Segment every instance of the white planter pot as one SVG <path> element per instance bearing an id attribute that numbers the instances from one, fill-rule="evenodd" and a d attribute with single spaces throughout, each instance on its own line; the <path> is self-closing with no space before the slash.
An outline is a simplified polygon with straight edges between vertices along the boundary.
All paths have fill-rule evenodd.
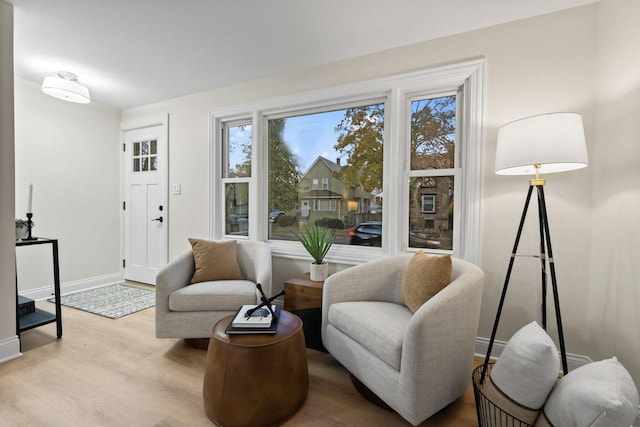
<path id="1" fill-rule="evenodd" d="M 25 226 L 19 226 L 21 227 L 16 227 L 16 240 L 28 238 L 28 228 Z"/>
<path id="2" fill-rule="evenodd" d="M 311 263 L 310 266 L 310 279 L 313 281 L 324 281 L 328 276 L 328 263 L 319 264 Z"/>

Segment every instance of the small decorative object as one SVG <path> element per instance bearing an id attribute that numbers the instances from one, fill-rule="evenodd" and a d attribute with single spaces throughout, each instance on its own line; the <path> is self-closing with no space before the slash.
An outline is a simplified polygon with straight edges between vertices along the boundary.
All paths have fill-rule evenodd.
<path id="1" fill-rule="evenodd" d="M 310 279 L 314 281 L 324 281 L 328 276 L 328 264 L 323 262 L 325 257 L 332 245 L 336 237 L 335 230 L 326 228 L 319 229 L 317 224 L 312 227 L 306 226 L 302 232 L 295 235 L 314 260 L 310 267 Z"/>
<path id="2" fill-rule="evenodd" d="M 35 224 L 32 220 L 33 214 L 32 206 L 33 194 L 33 183 L 29 184 L 28 199 L 28 206 L 26 215 L 28 220 L 16 219 L 16 239 L 27 240 L 36 240 L 38 239 L 32 236 L 32 229 Z"/>
<path id="3" fill-rule="evenodd" d="M 256 287 L 260 294 L 261 303 L 253 308 L 247 311 L 245 315 L 248 318 L 252 316 L 257 312 L 261 310 L 269 311 L 267 312 L 276 319 L 277 317 L 272 309 L 272 302 L 277 298 L 286 294 L 284 289 L 277 293 L 277 294 L 270 297 L 266 297 L 264 293 L 260 283 L 256 283 Z"/>
<path id="4" fill-rule="evenodd" d="M 20 239 L 25 240 L 29 238 L 30 232 L 30 228 L 32 228 L 36 225 L 33 221 L 16 218 L 15 222 L 16 232 L 16 240 Z"/>

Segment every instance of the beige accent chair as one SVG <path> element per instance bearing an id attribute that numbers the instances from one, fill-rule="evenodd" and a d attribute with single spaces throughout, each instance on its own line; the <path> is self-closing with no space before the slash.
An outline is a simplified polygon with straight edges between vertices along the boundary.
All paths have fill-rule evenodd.
<path id="1" fill-rule="evenodd" d="M 471 378 L 484 279 L 483 271 L 475 265 L 460 259 L 452 259 L 452 282 L 424 304 L 413 314 L 403 303 L 400 286 L 403 275 L 413 254 L 402 254 L 358 265 L 332 275 L 324 282 L 322 314 L 322 337 L 324 346 L 345 368 L 380 399 L 413 425 L 417 425 L 455 400 L 465 392 Z"/>
<path id="2" fill-rule="evenodd" d="M 264 242 L 244 240 L 237 240 L 237 260 L 245 280 L 220 280 L 191 284 L 190 282 L 195 270 L 195 260 L 191 250 L 184 253 L 165 266 L 156 276 L 156 338 L 210 338 L 214 325 L 221 319 L 236 312 L 242 304 L 256 304 L 260 302 L 260 295 L 256 288 L 256 283 L 260 283 L 265 294 L 270 297 L 272 284 L 272 264 L 270 246 Z"/>

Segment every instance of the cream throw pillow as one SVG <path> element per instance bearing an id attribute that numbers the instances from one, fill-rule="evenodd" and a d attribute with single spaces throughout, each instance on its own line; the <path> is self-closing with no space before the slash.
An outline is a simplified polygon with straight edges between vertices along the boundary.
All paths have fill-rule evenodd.
<path id="1" fill-rule="evenodd" d="M 188 238 L 191 244 L 195 262 L 195 271 L 190 283 L 220 280 L 242 280 L 243 276 L 240 270 L 236 255 L 237 249 L 237 240 L 219 241 L 211 241 Z"/>
<path id="2" fill-rule="evenodd" d="M 560 367 L 560 359 L 556 345 L 541 326 L 537 322 L 533 321 L 519 330 L 511 337 L 490 373 L 489 381 L 485 381 L 484 394 L 501 409 L 530 425 L 533 424 L 557 380 Z"/>
<path id="3" fill-rule="evenodd" d="M 427 256 L 423 251 L 418 251 L 411 259 L 401 281 L 401 294 L 404 304 L 414 313 L 427 301 L 450 283 L 452 275 L 452 262 L 450 256 Z"/>
<path id="4" fill-rule="evenodd" d="M 575 369 L 559 380 L 546 402 L 542 413 L 536 422 L 535 427 L 562 426 L 579 426 L 602 427 L 630 426 L 635 419 L 639 398 L 637 389 L 629 372 L 614 358 L 587 364 Z"/>

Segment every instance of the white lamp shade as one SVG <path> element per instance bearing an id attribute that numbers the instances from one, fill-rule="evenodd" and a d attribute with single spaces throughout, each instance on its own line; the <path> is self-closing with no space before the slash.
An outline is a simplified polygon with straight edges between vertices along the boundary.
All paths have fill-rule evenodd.
<path id="1" fill-rule="evenodd" d="M 588 160 L 582 118 L 578 113 L 551 113 L 525 118 L 510 123 L 500 128 L 498 134 L 495 162 L 495 173 L 502 175 L 531 175 L 536 174 L 536 165 L 540 165 L 538 173 L 550 173 L 574 170 L 588 166 Z"/>
<path id="2" fill-rule="evenodd" d="M 64 72 L 57 72 L 44 78 L 41 88 L 43 92 L 56 98 L 71 102 L 80 103 L 89 103 L 90 101 L 89 92 L 87 88 L 79 83 L 75 74 Z"/>

